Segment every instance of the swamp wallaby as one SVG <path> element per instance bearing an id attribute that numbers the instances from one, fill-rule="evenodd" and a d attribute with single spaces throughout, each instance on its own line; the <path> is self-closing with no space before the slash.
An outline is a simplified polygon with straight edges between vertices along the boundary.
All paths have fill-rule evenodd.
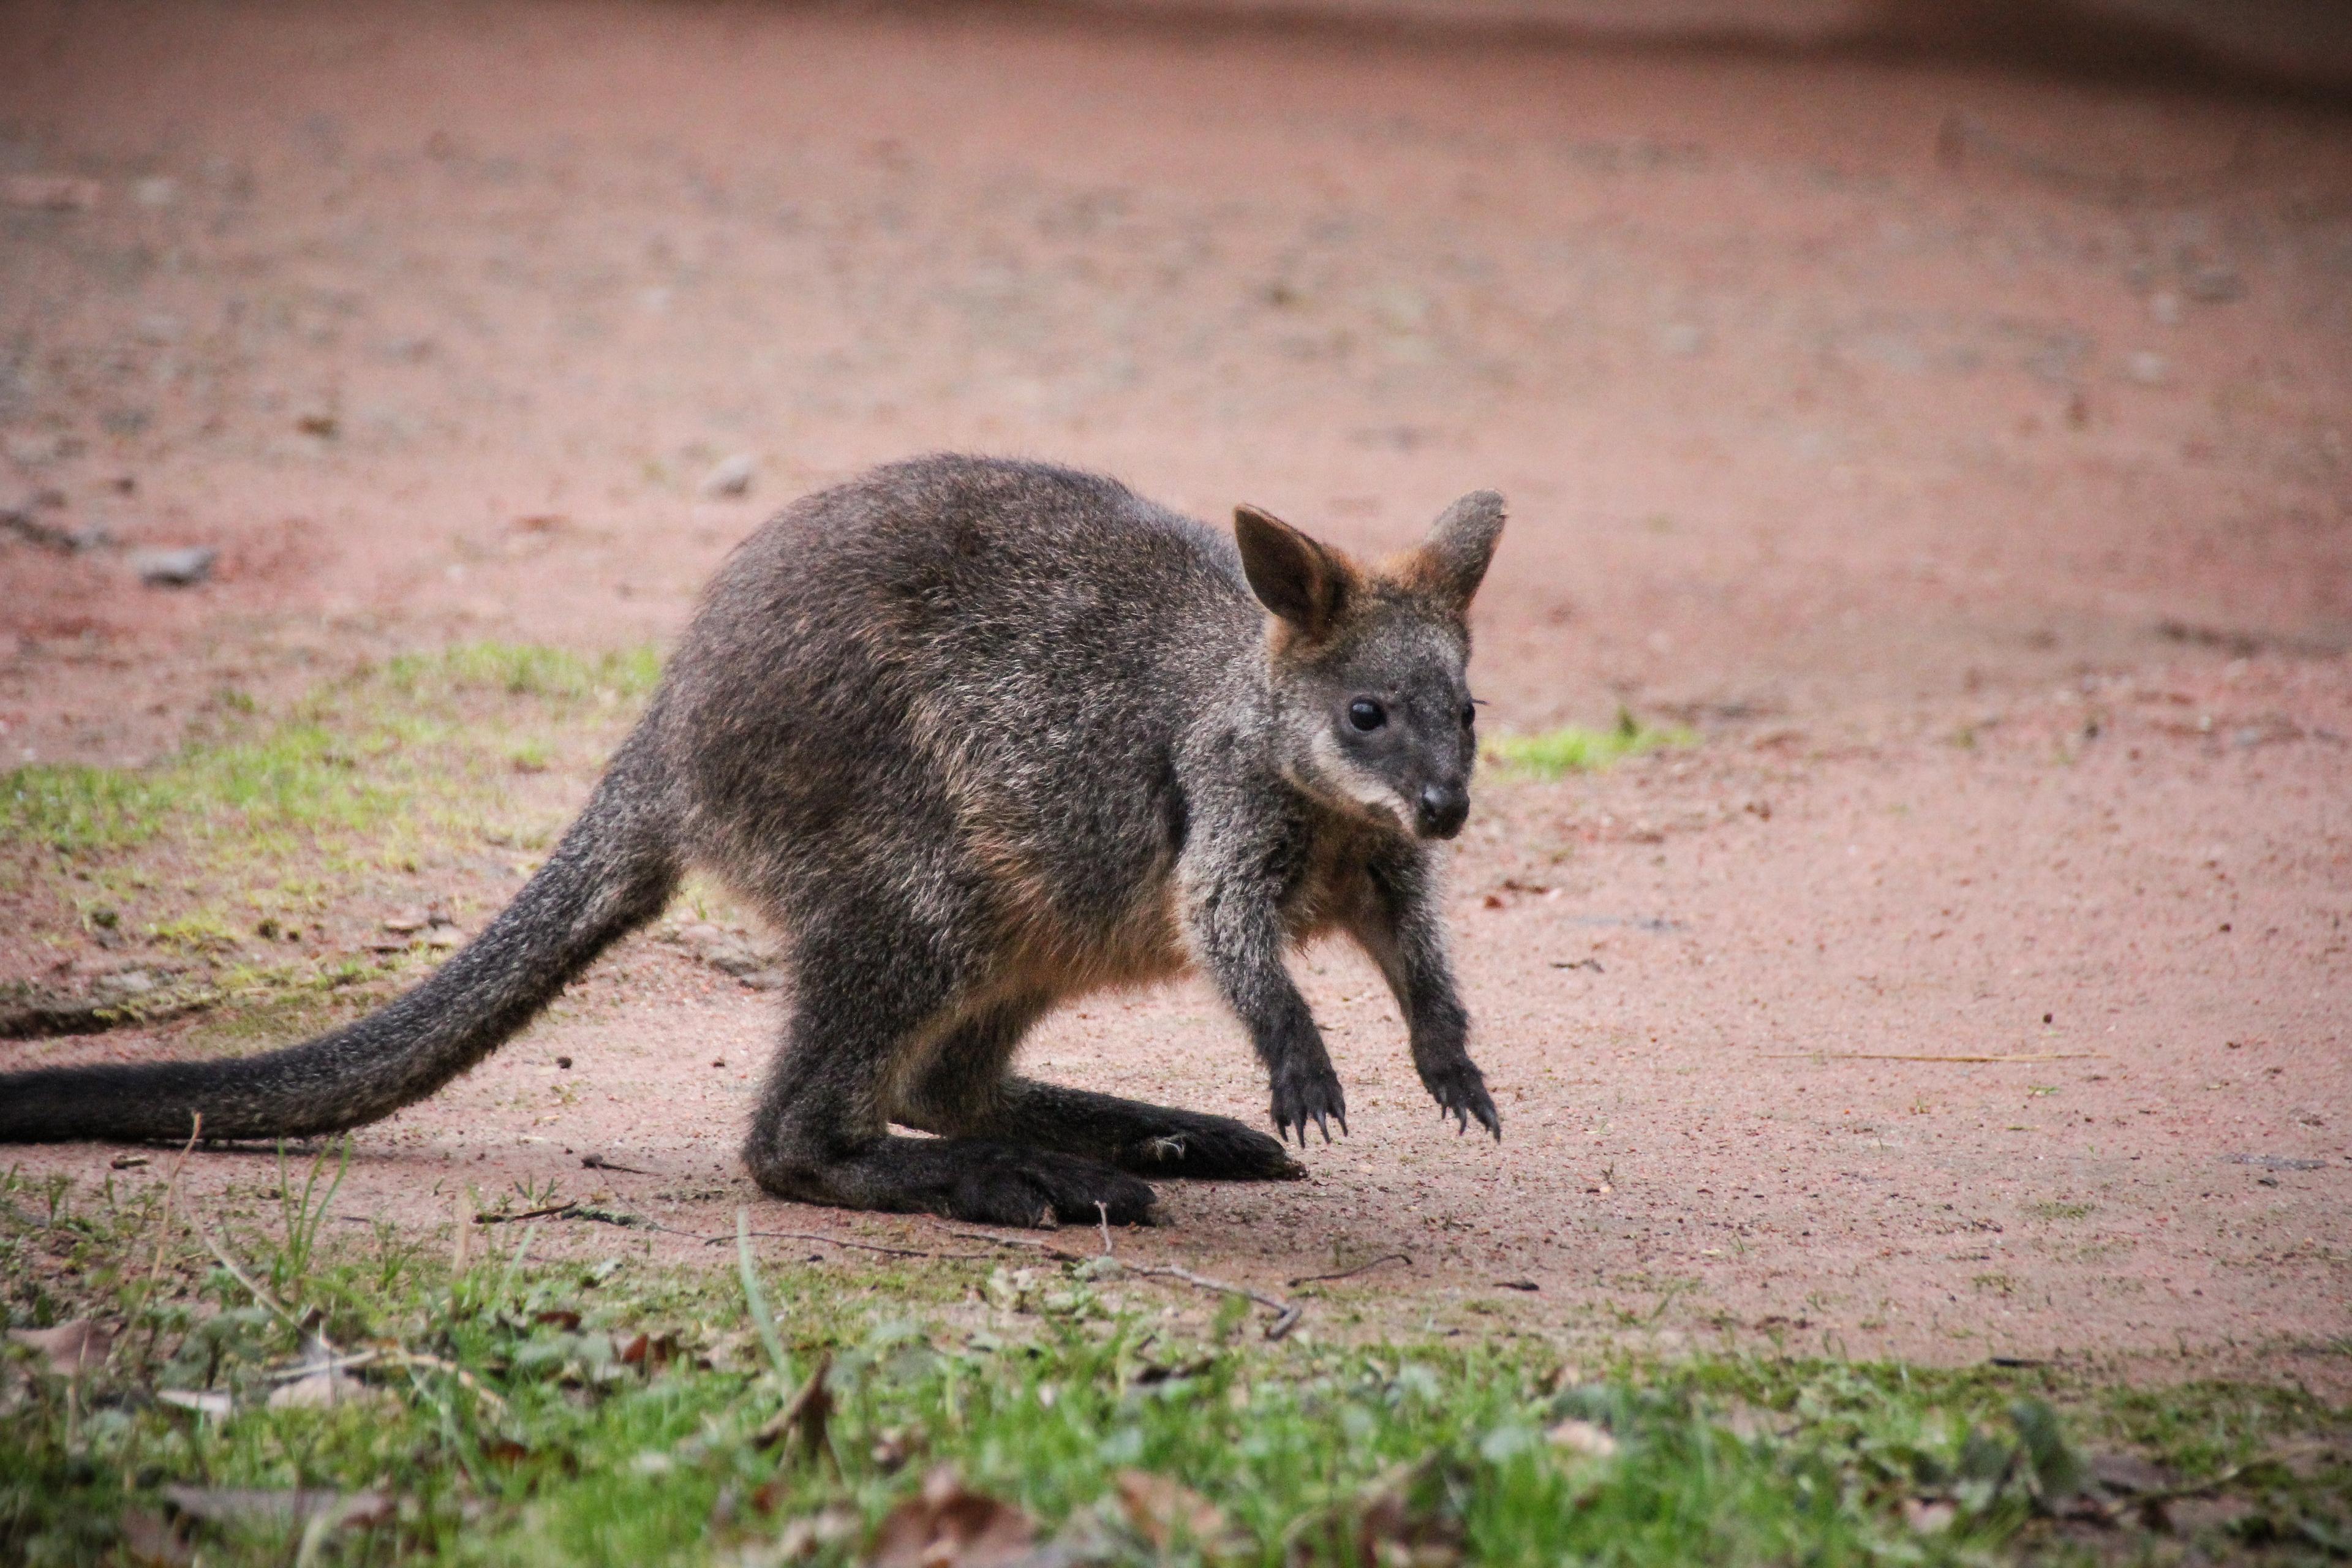
<path id="1" fill-rule="evenodd" d="M 570 830 L 510 905 L 424 983 L 373 1015 L 304 1044 L 241 1060 L 53 1068 L 0 1077 L 0 1142 L 182 1138 L 265 1139 L 318 1134 L 369 1122 L 430 1094 L 512 1036 L 612 942 L 659 915 L 689 867 L 717 877 L 786 934 L 795 985 L 744 1154 L 761 1188 L 790 1199 L 1016 1225 L 1148 1218 L 1154 1194 L 1139 1175 L 1266 1180 L 1304 1174 L 1279 1141 L 1232 1120 L 1039 1083 L 1009 1070 L 1024 1032 L 1051 1007 L 1083 993 L 1203 969 L 1245 1026 L 1272 1081 L 1271 1119 L 1285 1139 L 1345 1121 L 1344 1096 L 1314 1019 L 1282 963 L 1286 947 L 1336 930 L 1363 945 L 1398 996 L 1417 1070 L 1443 1112 L 1500 1134 L 1447 961 L 1429 841 L 1462 827 L 1475 752 L 1465 616 L 1505 521 L 1501 498 L 1479 491 L 1454 502 L 1419 548 L 1368 568 L 1257 510 L 1239 509 L 1232 542 L 1101 477 L 1030 463 L 936 455 L 886 468 L 796 503 L 746 540 L 719 570 L 648 707 Z"/>

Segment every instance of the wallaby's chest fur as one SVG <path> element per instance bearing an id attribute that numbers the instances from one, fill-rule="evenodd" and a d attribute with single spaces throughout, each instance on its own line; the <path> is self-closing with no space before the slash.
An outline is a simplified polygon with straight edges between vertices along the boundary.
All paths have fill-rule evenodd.
<path id="1" fill-rule="evenodd" d="M 1378 963 L 1403 1012 L 1414 1065 L 1444 1112 L 1499 1132 L 1448 965 L 1429 839 L 1452 837 L 1465 817 L 1474 745 L 1465 613 L 1503 524 L 1500 498 L 1480 491 L 1454 503 L 1419 549 L 1369 568 L 1247 507 L 1230 539 L 1141 500 L 1110 479 L 1034 464 L 940 456 L 892 466 L 797 503 L 747 540 L 716 575 L 652 702 L 569 832 L 506 910 L 424 983 L 377 1012 L 307 1043 L 239 1060 L 47 1069 L 0 1078 L 0 1140 L 298 1136 L 369 1122 L 429 1093 L 509 1038 L 613 941 L 658 916 L 690 868 L 722 879 L 785 937 L 796 984 L 744 1155 L 759 1185 L 777 1196 L 1003 1223 L 1144 1219 L 1156 1200 L 1142 1176 L 1265 1179 L 1304 1174 L 1279 1142 L 1230 1119 L 1032 1081 L 1010 1070 L 1025 1030 L 1070 994 L 1202 969 L 1243 1026 L 1271 1081 L 1270 1116 L 1285 1138 L 1345 1123 L 1345 1097 L 1312 1016 L 1284 966 L 1286 950 L 1321 931 L 1345 932 Z"/>

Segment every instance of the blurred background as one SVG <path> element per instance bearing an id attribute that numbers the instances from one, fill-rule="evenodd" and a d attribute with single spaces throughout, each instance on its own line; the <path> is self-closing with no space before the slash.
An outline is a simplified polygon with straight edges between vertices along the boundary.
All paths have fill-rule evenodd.
<path id="1" fill-rule="evenodd" d="M 2352 635 L 2344 412 L 2352 406 L 2352 141 L 2345 8 L 2311 0 L 1907 3 L 1904 0 L 1108 0 L 1094 5 L 466 3 L 153 5 L 23 0 L 0 15 L 0 500 L 24 521 L 0 548 L 0 758 L 135 762 L 172 743 L 212 689 L 299 688 L 324 662 L 487 634 L 591 646 L 665 637 L 719 555 L 775 504 L 877 460 L 939 447 L 1019 452 L 1099 467 L 1212 519 L 1247 499 L 1360 548 L 1394 546 L 1465 488 L 1505 489 L 1519 521 L 1482 608 L 1486 681 L 1512 726 L 1607 717 L 1620 701 L 1694 721 L 1881 706 L 2177 650 L 2339 649 Z"/>

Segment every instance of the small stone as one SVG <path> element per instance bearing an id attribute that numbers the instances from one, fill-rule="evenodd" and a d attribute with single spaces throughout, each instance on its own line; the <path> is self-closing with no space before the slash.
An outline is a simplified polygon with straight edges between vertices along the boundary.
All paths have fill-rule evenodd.
<path id="1" fill-rule="evenodd" d="M 94 181 L 68 176 L 39 175 L 21 175 L 9 178 L 3 188 L 7 204 L 16 207 L 51 211 L 84 211 L 99 205 L 103 189 Z"/>
<path id="2" fill-rule="evenodd" d="M 2240 299 L 2245 291 L 2242 279 L 2234 268 L 2221 264 L 2193 268 L 2183 280 L 2190 298 L 2205 303 L 2221 303 Z"/>
<path id="3" fill-rule="evenodd" d="M 177 196 L 177 182 L 167 176 L 152 176 L 135 181 L 131 189 L 132 198 L 138 205 L 152 208 L 163 208 L 173 205 Z"/>
<path id="4" fill-rule="evenodd" d="M 699 489 L 704 496 L 715 499 L 741 498 L 749 493 L 756 472 L 756 461 L 751 454 L 736 454 L 717 464 L 702 479 Z"/>
<path id="5" fill-rule="evenodd" d="M 1658 345 L 1665 353 L 1678 357 L 1687 357 L 1697 354 L 1706 344 L 1706 335 L 1702 328 L 1688 322 L 1672 322 L 1661 328 L 1658 334 Z"/>
<path id="6" fill-rule="evenodd" d="M 2155 353 L 2143 351 L 2131 355 L 2126 362 L 2126 369 L 2130 380 L 2144 385 L 2158 385 L 2166 379 L 2169 365 L 2164 356 Z"/>
<path id="7" fill-rule="evenodd" d="M 422 930 L 431 923 L 430 916 L 423 910 L 402 911 L 382 921 L 383 929 L 394 934 L 408 935 Z"/>
<path id="8" fill-rule="evenodd" d="M 67 553 L 82 553 L 112 544 L 111 532 L 102 524 L 93 523 L 72 529 L 59 528 L 38 520 L 30 508 L 0 508 L 0 531 L 11 532 L 36 545 Z"/>
<path id="9" fill-rule="evenodd" d="M 10 461 L 23 468 L 35 468 L 54 462 L 68 455 L 68 441 L 66 437 L 47 434 L 21 434 L 8 437 L 4 447 Z"/>
<path id="10" fill-rule="evenodd" d="M 2180 296 L 2168 290 L 2158 290 L 2148 299 L 2148 310 L 2151 319 L 2158 324 L 2168 326 L 2178 324 L 2182 316 L 2182 303 Z"/>
<path id="11" fill-rule="evenodd" d="M 181 548 L 143 550 L 133 552 L 131 564 L 142 582 L 151 586 L 182 587 L 198 584 L 208 579 L 217 560 L 218 551 L 211 546 L 193 546 Z"/>

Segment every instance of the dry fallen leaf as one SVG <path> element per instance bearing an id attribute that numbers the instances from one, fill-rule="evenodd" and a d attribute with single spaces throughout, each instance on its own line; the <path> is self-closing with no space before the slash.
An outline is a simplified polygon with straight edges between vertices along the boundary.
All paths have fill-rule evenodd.
<path id="1" fill-rule="evenodd" d="M 125 1558 L 142 1568 L 186 1568 L 194 1562 L 194 1550 L 181 1532 L 159 1514 L 147 1510 L 127 1509 L 120 1522 L 119 1542 Z"/>
<path id="2" fill-rule="evenodd" d="M 334 1406 L 356 1404 L 392 1404 L 397 1401 L 390 1390 L 364 1383 L 331 1365 L 282 1384 L 271 1394 L 266 1404 L 272 1409 Z"/>
<path id="3" fill-rule="evenodd" d="M 940 1466 L 927 1475 L 920 1494 L 898 1507 L 882 1522 L 868 1559 L 869 1568 L 988 1568 L 1014 1562 L 1027 1552 L 1035 1535 L 1034 1523 L 1019 1507 L 966 1489 L 953 1467 Z"/>
<path id="4" fill-rule="evenodd" d="M 827 1426 L 835 1403 L 824 1384 L 831 1368 L 831 1352 L 823 1352 L 814 1371 L 783 1408 L 753 1434 L 753 1443 L 763 1449 L 772 1447 L 796 1433 L 803 1456 L 811 1460 L 827 1450 Z"/>
<path id="5" fill-rule="evenodd" d="M 217 1391 L 163 1390 L 157 1393 L 158 1402 L 216 1418 L 225 1418 L 233 1412 L 233 1400 L 228 1394 Z"/>
<path id="6" fill-rule="evenodd" d="M 1369 1500 L 1359 1515 L 1355 1538 L 1356 1563 L 1363 1568 L 1451 1568 L 1461 1560 L 1463 1544 L 1458 1528 L 1434 1512 L 1414 1510 L 1402 1489 L 1381 1491 Z"/>
<path id="7" fill-rule="evenodd" d="M 31 1349 L 43 1358 L 44 1369 L 52 1375 L 73 1378 L 104 1362 L 111 1347 L 114 1334 L 86 1319 L 79 1319 L 46 1330 L 9 1330 L 9 1339 Z"/>
<path id="8" fill-rule="evenodd" d="M 886 1474 L 895 1474 L 925 1447 L 923 1434 L 900 1427 L 889 1427 L 877 1434 L 870 1456 L 876 1467 Z"/>
<path id="9" fill-rule="evenodd" d="M 1904 1500 L 1903 1512 L 1906 1522 L 1914 1531 L 1924 1534 L 1937 1533 L 1948 1529 L 1957 1516 L 1957 1507 L 1951 1501 L 1914 1499 Z"/>
<path id="10" fill-rule="evenodd" d="M 1230 1554 L 1238 1545 L 1222 1511 L 1200 1493 L 1167 1478 L 1130 1468 L 1117 1472 L 1112 1482 L 1131 1525 L 1157 1549 L 1164 1552 L 1173 1543 L 1189 1543 L 1209 1557 Z"/>
<path id="11" fill-rule="evenodd" d="M 1605 1429 L 1591 1422 L 1571 1417 L 1556 1424 L 1549 1432 L 1549 1442 L 1556 1447 L 1592 1458 L 1607 1458 L 1617 1451 L 1617 1442 Z"/>
<path id="12" fill-rule="evenodd" d="M 841 1503 L 829 1504 L 814 1516 L 796 1519 L 787 1523 L 778 1537 L 777 1554 L 782 1561 L 795 1562 L 814 1554 L 821 1548 L 856 1534 L 861 1521 L 856 1510 Z"/>
<path id="13" fill-rule="evenodd" d="M 1292 1539 L 1287 1559 L 1297 1568 L 1332 1560 L 1351 1568 L 1454 1568 L 1463 1556 L 1464 1536 L 1459 1522 L 1433 1508 L 1416 1503 L 1415 1498 L 1441 1470 L 1437 1456 L 1394 1467 L 1361 1489 L 1351 1503 L 1339 1505 Z"/>

